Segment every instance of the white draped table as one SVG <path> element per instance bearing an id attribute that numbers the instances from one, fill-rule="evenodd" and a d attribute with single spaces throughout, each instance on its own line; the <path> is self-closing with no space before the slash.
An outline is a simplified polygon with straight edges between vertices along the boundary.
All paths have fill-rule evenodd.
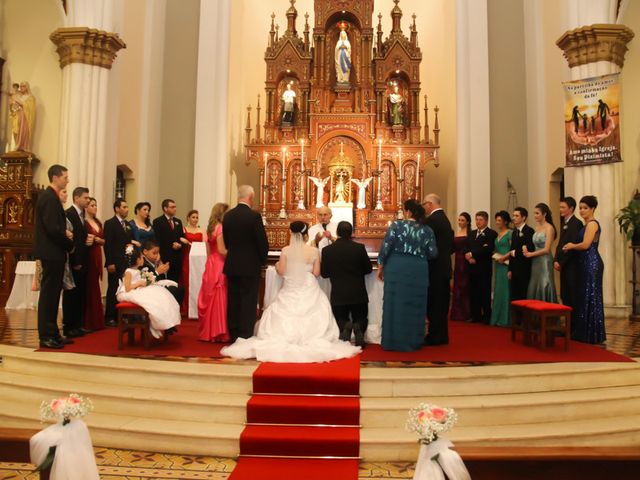
<path id="1" fill-rule="evenodd" d="M 19 261 L 16 266 L 14 283 L 9 297 L 5 306 L 6 309 L 36 309 L 38 302 L 39 292 L 32 290 L 32 284 L 36 269 L 36 261 Z"/>
<path id="2" fill-rule="evenodd" d="M 375 271 L 365 276 L 365 283 L 367 290 L 369 299 L 368 318 L 368 326 L 365 335 L 365 342 L 373 344 L 380 344 L 381 340 L 382 313 L 383 291 L 383 282 L 377 278 L 377 272 Z M 282 285 L 282 278 L 277 273 L 274 266 L 269 266 L 266 271 L 265 280 L 264 308 L 268 307 L 275 299 Z M 321 288 L 330 299 L 331 286 L 330 281 L 318 276 L 318 281 Z"/>
<path id="3" fill-rule="evenodd" d="M 190 249 L 189 260 L 189 287 L 188 310 L 188 317 L 194 319 L 198 319 L 198 298 L 202 283 L 202 279 L 204 274 L 207 257 L 207 251 L 205 242 L 193 242 Z"/>

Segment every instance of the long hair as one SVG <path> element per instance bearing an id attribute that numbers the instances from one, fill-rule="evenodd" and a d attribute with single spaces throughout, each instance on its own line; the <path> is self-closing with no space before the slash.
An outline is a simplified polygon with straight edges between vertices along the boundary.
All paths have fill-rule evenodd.
<path id="1" fill-rule="evenodd" d="M 143 201 L 144 202 L 139 202 L 135 205 L 134 210 L 134 215 L 138 215 L 136 214 L 145 206 L 147 206 L 149 211 L 148 214 L 147 218 L 145 219 L 145 223 L 147 227 L 151 226 L 151 220 L 150 222 L 151 212 L 151 205 L 149 202 Z"/>
<path id="2" fill-rule="evenodd" d="M 554 235 L 558 236 L 557 235 L 557 230 L 553 222 L 552 215 L 550 209 L 548 205 L 544 203 L 539 203 L 534 207 L 540 210 L 544 216 L 546 222 L 550 224 L 552 227 L 554 231 Z"/>
<path id="3" fill-rule="evenodd" d="M 209 236 L 212 234 L 216 226 L 221 223 L 225 212 L 229 209 L 229 205 L 225 203 L 220 202 L 215 204 L 212 208 L 208 222 L 206 234 Z"/>

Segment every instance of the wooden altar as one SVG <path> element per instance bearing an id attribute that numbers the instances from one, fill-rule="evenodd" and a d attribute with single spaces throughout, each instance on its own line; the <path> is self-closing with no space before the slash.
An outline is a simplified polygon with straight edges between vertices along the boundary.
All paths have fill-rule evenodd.
<path id="1" fill-rule="evenodd" d="M 35 233 L 34 212 L 38 194 L 42 191 L 42 187 L 33 184 L 33 171 L 39 161 L 33 153 L 18 151 L 5 153 L 0 156 L 0 302 L 0 306 L 4 306 L 10 294 L 13 283 L 15 268 L 19 260 L 31 260 Z"/>
<path id="2" fill-rule="evenodd" d="M 251 106 L 248 107 L 245 134 L 246 163 L 256 163 L 260 174 L 259 202 L 271 249 L 280 249 L 288 243 L 288 225 L 293 219 L 315 224 L 317 207 L 326 205 L 346 216 L 350 218 L 354 226 L 354 235 L 370 249 L 377 249 L 390 221 L 402 215 L 402 202 L 409 198 L 422 198 L 425 167 L 430 160 L 438 167 L 439 131 L 437 106 L 435 110 L 433 139 L 430 135 L 426 94 L 424 98 L 424 128 L 420 121 L 420 65 L 422 60 L 414 14 L 408 38 L 401 29 L 402 11 L 397 0 L 391 12 L 392 30 L 384 40 L 380 15 L 374 32 L 374 0 L 315 0 L 312 33 L 306 13 L 303 35 L 298 34 L 295 0 L 290 0 L 286 30 L 281 36 L 273 13 L 266 52 L 265 119 L 261 125 L 260 95 L 257 102 L 255 132 L 252 127 Z"/>

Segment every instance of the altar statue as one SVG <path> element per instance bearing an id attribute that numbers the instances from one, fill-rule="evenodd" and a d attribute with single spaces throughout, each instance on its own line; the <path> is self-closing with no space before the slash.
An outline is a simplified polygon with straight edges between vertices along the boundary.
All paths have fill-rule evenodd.
<path id="1" fill-rule="evenodd" d="M 286 90 L 284 91 L 282 96 L 283 106 L 282 125 L 292 125 L 294 121 L 295 103 L 296 95 L 295 91 L 291 88 L 291 83 L 286 84 Z"/>
<path id="2" fill-rule="evenodd" d="M 28 82 L 23 82 L 18 85 L 14 84 L 12 93 L 9 97 L 9 112 L 11 120 L 12 132 L 12 151 L 31 151 L 33 135 L 33 130 L 35 122 L 36 108 L 35 99 L 31 93 Z"/>
<path id="3" fill-rule="evenodd" d="M 398 85 L 394 85 L 394 91 L 388 96 L 388 103 L 389 117 L 391 125 L 404 125 L 404 100 L 402 96 L 399 92 L 399 88 Z"/>
<path id="4" fill-rule="evenodd" d="M 317 189 L 316 202 L 316 208 L 324 207 L 323 197 L 324 193 L 324 188 L 327 182 L 329 181 L 330 177 L 328 177 L 321 179 L 317 177 L 313 177 L 309 176 L 309 179 L 313 182 Z"/>
<path id="5" fill-rule="evenodd" d="M 348 84 L 350 80 L 351 62 L 351 46 L 344 28 L 340 33 L 339 39 L 335 48 L 335 64 L 337 79 L 337 83 L 342 84 Z"/>
<path id="6" fill-rule="evenodd" d="M 338 173 L 336 176 L 338 179 L 335 189 L 335 196 L 334 203 L 341 204 L 345 204 L 346 202 L 345 191 L 345 187 L 344 174 Z"/>
<path id="7" fill-rule="evenodd" d="M 371 181 L 372 181 L 373 177 L 370 177 L 365 179 L 359 180 L 355 179 L 351 179 L 351 182 L 355 184 L 358 188 L 358 196 L 357 209 L 362 209 L 366 208 L 366 189 Z"/>

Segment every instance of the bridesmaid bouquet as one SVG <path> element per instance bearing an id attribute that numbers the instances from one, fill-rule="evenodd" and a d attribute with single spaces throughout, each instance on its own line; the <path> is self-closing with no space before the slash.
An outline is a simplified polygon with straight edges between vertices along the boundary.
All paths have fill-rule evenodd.
<path id="1" fill-rule="evenodd" d="M 89 412 L 93 410 L 93 405 L 90 399 L 82 397 L 74 393 L 66 397 L 55 398 L 50 401 L 43 401 L 40 408 L 40 413 L 41 421 L 52 419 L 63 422 L 63 424 L 67 424 L 73 418 L 85 417 Z"/>
<path id="2" fill-rule="evenodd" d="M 451 430 L 457 422 L 457 415 L 454 409 L 442 407 L 432 404 L 427 404 L 423 403 L 409 410 L 409 419 L 407 423 L 407 428 L 409 431 L 416 432 L 420 438 L 418 443 L 428 444 L 437 439 L 440 433 Z"/>
<path id="3" fill-rule="evenodd" d="M 156 282 L 156 275 L 151 272 L 146 267 L 142 269 L 141 274 L 142 279 L 146 281 L 146 285 L 148 286 Z"/>

